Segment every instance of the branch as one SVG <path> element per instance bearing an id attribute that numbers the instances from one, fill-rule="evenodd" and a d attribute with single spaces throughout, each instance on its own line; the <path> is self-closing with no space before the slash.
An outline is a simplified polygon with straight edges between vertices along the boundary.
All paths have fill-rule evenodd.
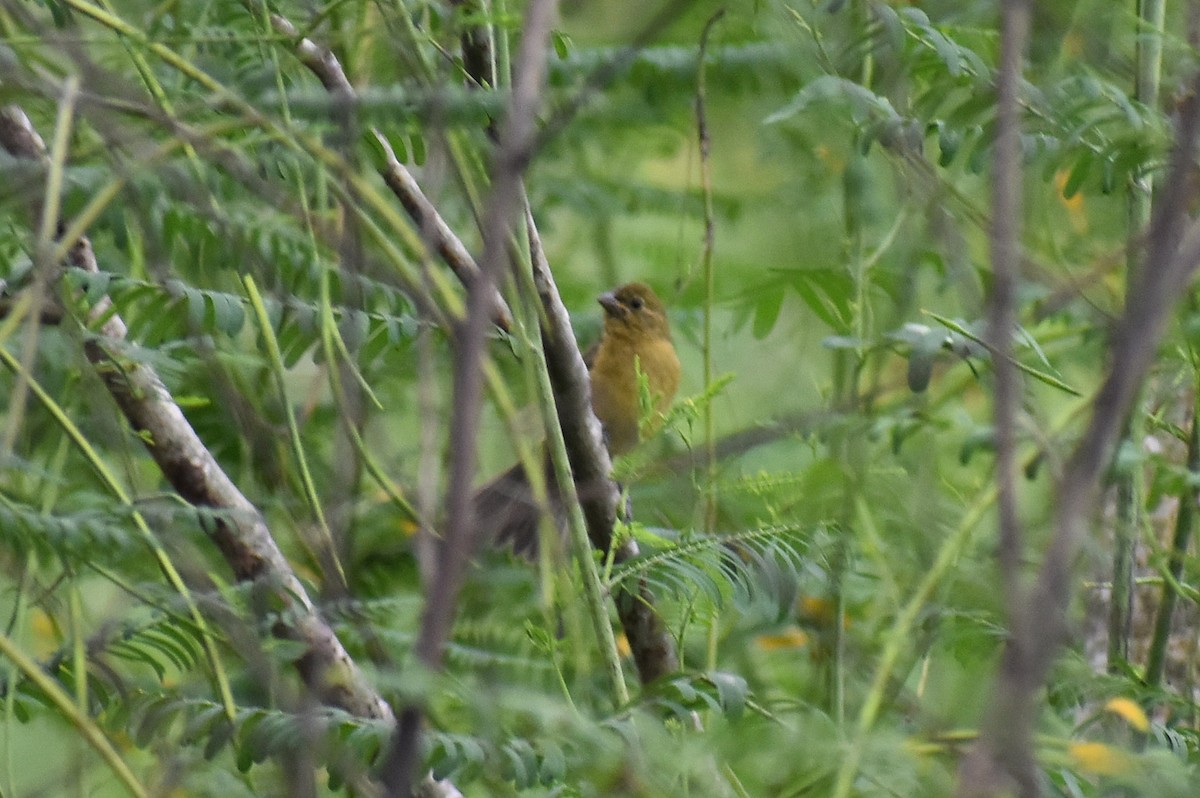
<path id="1" fill-rule="evenodd" d="M 574 336 L 569 317 L 559 295 L 531 213 L 526 206 L 526 222 L 535 283 L 543 309 L 542 343 L 555 399 L 558 419 L 577 485 L 587 487 L 579 492 L 579 500 L 593 545 L 602 552 L 610 551 L 619 495 L 617 485 L 610 478 L 611 460 L 603 441 L 600 423 L 591 407 L 589 376 Z M 642 683 L 647 684 L 679 668 L 673 640 L 656 610 L 654 598 L 643 579 L 633 587 L 622 585 L 613 598 Z M 638 555 L 638 548 L 633 539 L 626 539 L 614 553 L 614 562 L 621 563 Z"/>
<path id="2" fill-rule="evenodd" d="M 379 173 L 417 226 L 427 245 L 440 256 L 464 286 L 469 286 L 479 277 L 480 269 L 469 251 L 421 190 L 411 172 L 398 159 L 391 145 L 381 131 L 373 127 L 368 131 L 384 153 L 384 166 Z M 331 51 L 302 36 L 291 22 L 278 14 L 270 14 L 270 22 L 276 32 L 293 40 L 296 56 L 333 96 L 348 102 L 356 102 L 357 94 L 336 57 Z M 494 283 L 488 295 L 487 314 L 499 326 L 507 331 L 511 323 L 511 313 Z"/>
<path id="3" fill-rule="evenodd" d="M 1001 7 L 1001 58 L 997 80 L 997 129 L 993 170 L 993 210 L 990 237 L 993 277 L 989 300 L 988 339 L 995 376 L 994 407 L 998 517 L 998 561 L 1011 634 L 1020 639 L 1023 622 L 1020 589 L 1020 574 L 1023 545 L 1018 510 L 1015 424 L 1022 385 L 1012 355 L 1012 342 L 1016 321 L 1015 294 L 1020 262 L 1021 184 L 1019 93 L 1021 66 L 1031 17 L 1028 0 L 1006 0 Z M 1010 776 L 1024 796 L 1037 792 L 1037 786 L 1032 741 L 1032 717 L 1013 718 L 990 716 L 983 726 L 978 750 L 992 752 L 986 757 L 969 756 L 963 763 L 960 791 L 1000 790 Z M 1006 659 L 1002 667 L 1025 667 L 1016 659 Z M 1002 764 L 1004 776 L 996 771 L 996 764 Z"/>
<path id="4" fill-rule="evenodd" d="M 1015 450 L 1015 425 L 1021 390 L 1019 374 L 1012 356 L 1012 341 L 1016 323 L 1015 294 L 1020 260 L 1021 188 L 1020 124 L 1017 91 L 1020 79 L 1020 66 L 1028 31 L 1029 11 L 1026 0 L 1009 0 L 1003 7 L 1001 66 L 997 81 L 997 131 L 993 172 L 993 208 L 991 234 L 993 277 L 989 306 L 988 336 L 995 378 L 994 412 L 999 525 L 999 561 L 1010 617 L 1014 613 L 1022 547 L 1020 524 L 1017 511 Z"/>
<path id="5" fill-rule="evenodd" d="M 611 548 L 620 489 L 610 477 L 612 465 L 600 424 L 593 411 L 589 375 L 571 325 L 570 318 L 557 289 L 523 186 L 522 198 L 534 289 L 540 302 L 541 345 L 559 426 L 586 532 L 594 548 L 607 554 Z M 632 587 L 622 583 L 613 599 L 643 685 L 679 669 L 674 642 L 656 611 L 654 598 L 643 580 Z M 488 39 L 485 35 L 464 34 L 464 62 L 470 79 L 479 85 L 492 85 L 492 74 L 474 71 L 484 60 L 467 52 L 472 43 Z M 637 544 L 630 539 L 613 553 L 615 562 L 622 562 L 637 555 Z M 612 638 L 607 619 L 597 617 L 599 645 Z M 613 681 L 618 698 L 627 692 L 618 669 Z M 534 147 L 539 148 L 557 122 L 551 121 L 541 132 Z M 590 574 L 584 574 L 586 592 L 598 590 Z M 651 26 L 638 41 L 647 38 L 657 27 Z M 547 440 L 553 458 L 557 444 Z M 557 124 L 564 124 L 567 117 L 558 117 Z"/>
<path id="6" fill-rule="evenodd" d="M 392 720 L 391 709 L 367 682 L 330 627 L 319 616 L 301 583 L 276 545 L 262 516 L 227 476 L 194 431 L 152 367 L 125 359 L 119 345 L 126 335 L 126 325 L 105 296 L 92 311 L 93 318 L 105 318 L 98 335 L 86 339 L 84 346 L 88 359 L 169 482 L 184 499 L 195 506 L 226 511 L 215 515 L 210 533 L 238 580 L 258 583 L 291 612 L 290 626 L 280 619 L 273 630 L 279 636 L 304 643 L 306 653 L 295 663 L 307 686 L 325 702 L 363 718 Z M 0 110 L 0 145 L 16 158 L 41 161 L 45 156 L 44 145 L 19 107 L 8 106 Z M 99 271 L 90 240 L 85 237 L 74 243 L 67 257 L 70 265 L 94 273 Z"/>
<path id="7" fill-rule="evenodd" d="M 471 498 L 476 459 L 477 437 L 482 391 L 488 312 L 493 305 L 497 280 L 509 271 L 508 255 L 515 209 L 520 201 L 522 175 L 531 157 L 546 71 L 546 53 L 550 30 L 557 8 L 556 0 L 533 0 L 526 10 L 521 46 L 509 106 L 500 130 L 492 171 L 491 192 L 482 221 L 483 250 L 478 271 L 467 280 L 467 316 L 454 332 L 454 402 L 450 430 L 450 471 L 448 480 L 446 523 L 438 548 L 436 578 L 429 587 L 414 653 L 426 667 L 436 670 L 442 667 L 444 645 L 456 613 L 458 595 L 469 558 L 475 547 L 475 525 Z M 416 768 L 421 710 L 412 704 L 404 710 L 390 746 L 381 776 L 391 795 L 410 796 Z"/>
<path id="8" fill-rule="evenodd" d="M 1180 111 L 1175 144 L 1161 198 L 1153 213 L 1145 259 L 1130 290 L 1125 311 L 1112 333 L 1110 370 L 1096 397 L 1090 422 L 1068 463 L 1058 488 L 1055 511 L 1056 531 L 1034 585 L 1025 598 L 1005 649 L 989 709 L 987 730 L 1003 724 L 1027 734 L 1036 716 L 1035 696 L 1043 684 L 1066 632 L 1066 611 L 1070 596 L 1070 568 L 1094 511 L 1094 502 L 1100 477 L 1109 464 L 1130 407 L 1148 371 L 1176 300 L 1183 296 L 1200 260 L 1200 221 L 1185 229 L 1190 169 L 1197 152 L 1197 135 L 1200 130 L 1200 73 Z M 1000 795 L 1020 774 L 1012 772 L 1011 747 L 987 733 L 964 763 L 959 795 Z M 1036 794 L 1036 785 L 1022 794 Z M 1011 743 L 1011 733 L 1003 736 Z"/>

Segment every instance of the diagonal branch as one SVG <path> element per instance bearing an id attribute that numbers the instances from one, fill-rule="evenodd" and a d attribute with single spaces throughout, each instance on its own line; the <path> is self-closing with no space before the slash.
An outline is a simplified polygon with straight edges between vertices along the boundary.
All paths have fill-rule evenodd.
<path id="1" fill-rule="evenodd" d="M 592 410 L 588 372 L 574 337 L 568 314 L 559 295 L 531 213 L 526 205 L 526 221 L 535 283 L 543 309 L 542 341 L 559 421 L 576 483 L 588 488 L 579 492 L 580 503 L 593 545 L 602 552 L 610 551 L 619 497 L 617 485 L 610 479 L 611 461 L 602 437 L 600 423 Z M 639 580 L 636 586 L 621 585 L 613 598 L 642 683 L 647 684 L 679 669 L 674 642 L 656 608 L 655 600 L 644 580 Z M 638 555 L 638 547 L 632 539 L 626 539 L 614 553 L 614 562 L 622 562 Z"/>
<path id="2" fill-rule="evenodd" d="M 541 343 L 559 425 L 575 484 L 583 489 L 576 492 L 591 543 L 596 549 L 607 554 L 611 550 L 620 489 L 610 477 L 612 465 L 600 425 L 591 406 L 590 378 L 571 325 L 569 314 L 561 299 L 531 210 L 522 186 L 522 199 L 534 287 L 540 303 Z M 679 669 L 674 642 L 657 611 L 655 600 L 644 579 L 633 586 L 621 584 L 613 598 L 642 683 L 647 684 Z M 626 539 L 612 555 L 617 564 L 638 555 L 636 542 Z M 637 52 L 642 41 L 658 29 L 658 22 L 679 10 L 672 4 L 643 34 L 629 52 Z M 464 52 L 464 63 L 476 85 L 491 85 L 489 75 L 470 72 L 470 64 L 482 62 Z M 538 141 L 543 143 L 556 124 L 553 120 L 539 135 Z M 475 42 L 485 37 L 476 34 L 468 39 Z M 567 117 L 559 116 L 557 125 L 565 124 Z"/>
<path id="3" fill-rule="evenodd" d="M 322 701 L 363 718 L 393 720 L 390 708 L 368 683 L 335 634 L 319 614 L 275 542 L 261 514 L 240 491 L 207 450 L 152 367 L 125 359 L 120 344 L 126 334 L 125 324 L 105 297 L 92 312 L 93 318 L 105 319 L 98 333 L 85 341 L 85 352 L 110 394 L 161 470 L 180 496 L 194 506 L 216 509 L 210 533 L 238 580 L 256 583 L 289 611 L 274 627 L 274 634 L 303 643 L 306 651 L 295 663 L 305 683 Z M 0 146 L 17 158 L 41 161 L 46 155 L 42 141 L 22 111 L 13 105 L 0 109 Z M 68 256 L 69 265 L 91 272 L 99 271 L 90 242 L 85 236 L 73 244 Z"/>
<path id="4" fill-rule="evenodd" d="M 465 286 L 471 285 L 479 276 L 479 268 L 469 251 L 422 191 L 410 170 L 399 161 L 386 137 L 375 127 L 368 132 L 384 153 L 384 163 L 380 175 L 417 226 L 427 245 L 438 254 Z M 296 56 L 332 95 L 347 102 L 355 102 L 357 94 L 336 57 L 331 51 L 302 36 L 294 25 L 282 15 L 271 13 L 270 22 L 275 31 L 293 40 Z M 487 312 L 499 327 L 507 329 L 511 323 L 511 313 L 494 283 L 489 291 Z"/>
<path id="5" fill-rule="evenodd" d="M 525 220 L 537 289 L 542 307 L 543 347 L 554 393 L 556 409 L 577 484 L 589 486 L 580 496 L 589 535 L 597 549 L 607 552 L 611 545 L 618 495 L 617 485 L 610 479 L 611 461 L 590 402 L 590 381 L 567 312 L 559 294 L 531 212 L 526 206 Z M 633 591 L 623 587 L 614 600 L 642 682 L 648 683 L 679 668 L 674 643 L 656 610 L 654 599 L 643 583 Z M 370 131 L 388 154 L 383 176 L 429 243 L 465 283 L 479 272 L 473 259 L 420 189 L 411 172 L 396 160 L 389 144 L 379 131 Z M 295 40 L 296 54 L 328 91 L 353 96 L 354 90 L 336 57 L 330 51 L 299 35 L 295 26 L 285 18 L 273 13 L 270 18 L 275 30 Z M 628 540 L 614 554 L 618 562 L 637 555 L 636 544 Z M 544 132 L 529 144 L 534 150 L 544 137 Z M 482 84 L 487 76 L 471 75 Z"/>
<path id="6" fill-rule="evenodd" d="M 530 160 L 536 132 L 536 113 L 542 102 L 549 32 L 557 11 L 557 0 L 533 0 L 526 9 L 520 51 L 508 109 L 500 129 L 491 175 L 491 190 L 482 221 L 483 250 L 478 271 L 467 280 L 467 316 L 453 332 L 455 349 L 453 382 L 454 400 L 450 430 L 450 459 L 444 537 L 439 541 L 436 574 L 427 595 L 414 652 L 423 665 L 434 670 L 442 667 L 445 642 L 456 614 L 458 596 L 470 554 L 474 551 L 476 527 L 471 498 L 476 463 L 478 423 L 483 391 L 483 364 L 489 315 L 498 280 L 509 270 L 508 254 L 516 208 L 520 204 L 522 175 Z M 391 741 L 382 776 L 390 795 L 409 797 L 415 774 L 422 712 L 417 705 L 405 707 Z"/>
<path id="7" fill-rule="evenodd" d="M 1131 285 L 1125 311 L 1112 333 L 1110 370 L 1096 397 L 1088 427 L 1069 460 L 1058 487 L 1055 510 L 1056 531 L 1032 589 L 1025 596 L 1004 651 L 983 736 L 963 766 L 958 794 L 965 796 L 996 796 L 1018 784 L 1023 796 L 1037 795 L 1037 785 L 1022 783 L 1020 759 L 1036 717 L 1035 697 L 1044 683 L 1066 633 L 1066 611 L 1070 596 L 1070 568 L 1093 515 L 1099 480 L 1109 464 L 1135 396 L 1147 374 L 1170 315 L 1200 263 L 1200 221 L 1185 228 L 1191 167 L 1197 153 L 1197 137 L 1200 132 L 1200 77 L 1198 73 L 1181 109 L 1174 148 L 1160 199 L 1153 214 L 1144 262 Z"/>

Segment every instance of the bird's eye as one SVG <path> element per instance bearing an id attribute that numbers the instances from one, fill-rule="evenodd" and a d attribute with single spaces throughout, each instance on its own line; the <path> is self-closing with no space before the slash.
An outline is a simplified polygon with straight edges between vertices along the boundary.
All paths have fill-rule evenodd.
<path id="1" fill-rule="evenodd" d="M 629 304 L 632 309 L 637 310 L 642 308 L 644 303 L 641 297 L 636 296 L 631 299 Z"/>

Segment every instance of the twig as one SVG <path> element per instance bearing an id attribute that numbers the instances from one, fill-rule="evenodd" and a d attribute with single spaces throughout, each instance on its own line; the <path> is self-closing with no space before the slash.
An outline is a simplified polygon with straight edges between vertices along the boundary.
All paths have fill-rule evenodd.
<path id="1" fill-rule="evenodd" d="M 212 515 L 211 535 L 237 578 L 260 586 L 287 610 L 291 622 L 277 621 L 273 633 L 305 644 L 305 653 L 294 663 L 308 687 L 324 702 L 363 718 L 392 720 L 391 709 L 367 682 L 330 627 L 322 619 L 272 537 L 264 519 L 230 479 L 203 444 L 151 366 L 124 360 L 118 345 L 127 331 L 119 314 L 111 311 L 111 302 L 105 297 L 92 311 L 94 318 L 105 318 L 98 334 L 85 340 L 84 351 L 124 415 L 175 490 L 192 505 L 226 511 Z M 20 109 L 9 106 L 0 113 L 0 145 L 18 158 L 40 160 L 45 152 L 36 145 L 41 141 Z M 89 240 L 85 237 L 73 243 L 69 256 L 70 265 L 92 272 L 99 271 Z"/>
<path id="2" fill-rule="evenodd" d="M 398 160 L 393 148 L 381 131 L 372 127 L 369 132 L 379 146 L 384 156 L 384 165 L 380 172 L 381 176 L 413 220 L 428 246 L 439 255 L 464 285 L 470 285 L 479 275 L 479 267 L 467 249 L 424 194 L 410 171 Z M 302 36 L 291 22 L 278 14 L 270 14 L 270 24 L 277 32 L 294 40 L 294 49 L 298 58 L 318 79 L 329 92 L 352 103 L 357 95 L 338 60 L 331 51 Z M 511 322 L 511 313 L 494 284 L 489 295 L 488 316 L 499 326 L 506 330 Z"/>
<path id="3" fill-rule="evenodd" d="M 1022 63 L 1031 14 L 1028 0 L 1006 0 L 1002 6 L 1001 57 L 997 81 L 997 127 L 993 173 L 993 208 L 991 238 L 993 282 L 990 298 L 988 334 L 995 377 L 994 401 L 998 527 L 998 562 L 1011 635 L 1022 638 L 1023 613 L 1020 577 L 1023 545 L 1018 510 L 1015 424 L 1021 390 L 1018 371 L 1012 360 L 1012 339 L 1016 325 L 1015 294 L 1020 259 L 1021 185 L 1019 90 Z M 960 774 L 960 795 L 981 789 L 1000 791 L 1010 777 L 1026 797 L 1038 791 L 1031 743 L 1032 727 L 1008 718 L 990 714 L 981 729 L 980 750 L 994 751 L 1004 769 L 1004 778 L 995 769 L 995 758 L 968 756 Z M 1007 660 L 1002 667 L 1025 667 L 1018 659 Z"/>
<path id="4" fill-rule="evenodd" d="M 1128 412 L 1153 359 L 1175 301 L 1182 295 L 1200 260 L 1200 222 L 1185 229 L 1190 174 L 1200 128 L 1200 78 L 1198 74 L 1181 109 L 1175 144 L 1161 198 L 1154 211 L 1144 265 L 1111 340 L 1111 368 L 1093 404 L 1093 415 L 1064 472 L 1057 491 L 1055 511 L 1056 530 L 1034 586 L 1027 596 L 1004 652 L 988 715 L 1009 727 L 1008 739 L 1027 738 L 1036 714 L 1035 695 L 1043 683 L 1066 631 L 1066 610 L 1070 595 L 1070 566 L 1094 510 L 1093 503 L 1101 475 L 1108 466 Z M 960 795 L 997 795 L 1017 773 L 1010 772 L 1012 745 L 1002 747 L 990 739 L 974 749 L 963 771 L 973 777 L 960 782 Z M 973 793 L 967 790 L 972 784 L 983 788 Z"/>
<path id="5" fill-rule="evenodd" d="M 715 231 L 711 161 L 710 157 L 711 141 L 706 109 L 706 59 L 709 37 L 714 26 L 726 13 L 723 8 L 712 15 L 705 24 L 700 39 L 697 73 L 697 89 L 695 106 L 701 182 L 704 204 L 704 234 L 701 266 L 705 289 L 702 348 L 704 365 L 703 384 L 706 392 L 714 380 L 712 350 L 713 304 L 715 300 L 713 259 L 715 238 Z M 707 461 L 704 525 L 706 533 L 711 534 L 715 531 L 717 499 L 716 492 L 717 462 L 715 440 L 715 422 L 711 402 L 704 406 Z"/>
<path id="6" fill-rule="evenodd" d="M 542 101 L 548 37 L 557 6 L 555 0 L 534 0 L 527 8 L 509 108 L 501 127 L 491 183 L 491 193 L 482 223 L 483 251 L 478 272 L 467 280 L 467 316 L 455 332 L 454 399 L 450 433 L 450 470 L 448 479 L 446 525 L 438 551 L 437 578 L 430 586 L 414 651 L 422 663 L 433 670 L 441 667 L 444 645 L 456 611 L 457 599 L 467 561 L 474 544 L 471 492 L 475 467 L 479 413 L 482 396 L 484 343 L 497 280 L 505 273 L 514 212 L 520 201 L 521 176 L 529 161 L 535 138 L 536 111 Z M 407 706 L 394 733 L 381 777 L 391 796 L 410 796 L 416 770 L 421 709 Z"/>

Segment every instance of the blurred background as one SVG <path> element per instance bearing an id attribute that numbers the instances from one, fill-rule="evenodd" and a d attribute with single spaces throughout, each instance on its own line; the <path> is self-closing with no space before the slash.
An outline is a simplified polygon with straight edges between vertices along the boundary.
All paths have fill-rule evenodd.
<path id="1" fill-rule="evenodd" d="M 121 418 L 83 354 L 88 310 L 106 293 L 131 329 L 123 356 L 157 370 L 205 444 L 264 517 L 301 579 L 379 690 L 392 701 L 420 693 L 430 719 L 426 761 L 470 795 L 832 795 L 848 750 L 860 755 L 851 795 L 940 795 L 952 792 L 959 753 L 972 741 L 1006 630 L 995 560 L 991 369 L 984 346 L 998 35 L 994 2 L 566 2 L 553 34 L 539 148 L 526 175 L 529 198 L 560 290 L 584 347 L 600 332 L 599 293 L 632 279 L 649 282 L 666 302 L 684 377 L 672 422 L 623 465 L 646 560 L 605 578 L 649 580 L 683 659 L 680 677 L 642 692 L 631 707 L 611 707 L 573 570 L 542 573 L 500 552 L 483 552 L 472 567 L 441 677 L 415 672 L 410 654 L 424 594 L 416 542 L 419 516 L 437 528 L 444 498 L 452 355 L 442 323 L 462 290 L 420 240 L 378 174 L 383 151 L 366 130 L 377 128 L 468 248 L 477 254 L 491 144 L 484 129 L 503 111 L 503 90 L 464 88 L 459 35 L 482 24 L 517 48 L 523 7 L 504 3 L 364 2 L 271 5 L 341 61 L 362 102 L 345 118 L 256 3 L 0 3 L 0 86 L 48 141 L 62 174 L 2 158 L 0 253 L 8 299 L 39 286 L 39 218 L 29 212 L 51 197 L 66 225 L 83 218 L 102 273 L 68 272 L 60 284 L 67 322 L 36 324 L 7 306 L 0 342 L 31 376 L 5 371 L 0 516 L 0 610 L 5 637 L 66 690 L 156 795 L 326 795 L 375 759 L 387 730 L 335 713 L 305 720 L 312 705 L 290 667 L 297 652 L 269 635 L 270 618 L 211 545 L 211 520 L 179 498 Z M 1053 486 L 1106 369 L 1105 339 L 1120 308 L 1185 84 L 1196 67 L 1194 11 L 1169 3 L 1161 35 L 1128 3 L 1077 0 L 1037 5 L 1021 91 L 1024 204 L 1019 314 L 1021 504 L 1031 571 L 1052 531 Z M 1195 500 L 1185 452 L 1194 414 L 1196 301 L 1189 293 L 1160 353 L 1112 475 L 1136 480 L 1131 569 L 1113 571 L 1122 505 L 1107 493 L 1080 567 L 1072 637 L 1045 698 L 1037 748 L 1047 795 L 1193 795 L 1196 754 L 1195 558 L 1183 559 L 1179 609 L 1154 633 L 1178 506 Z M 0 795 L 120 794 L 108 771 L 27 671 L 3 659 L 5 692 L 0 730 Z M 514 462 L 512 431 L 533 446 L 542 436 L 519 338 L 493 333 L 488 350 L 511 400 L 484 404 L 478 483 Z M 237 715 L 225 724 L 215 669 L 133 517 L 136 511 L 214 621 Z M 1114 574 L 1134 586 L 1125 612 L 1110 622 Z M 1148 684 L 1142 668 L 1152 649 L 1166 652 L 1165 680 Z M 1139 702 L 1131 722 L 1106 707 L 1114 697 Z M 706 164 L 699 151 L 698 103 L 712 143 Z M 712 224 L 711 295 L 705 274 L 705 221 Z M 1162 44 L 1162 62 L 1146 73 L 1147 42 Z M 1151 99 L 1134 87 L 1150 73 L 1162 91 Z M 96 464 L 107 467 L 130 498 L 117 498 Z M 264 331 L 245 277 L 263 292 Z M 91 454 L 70 435 L 64 416 L 81 430 Z"/>

